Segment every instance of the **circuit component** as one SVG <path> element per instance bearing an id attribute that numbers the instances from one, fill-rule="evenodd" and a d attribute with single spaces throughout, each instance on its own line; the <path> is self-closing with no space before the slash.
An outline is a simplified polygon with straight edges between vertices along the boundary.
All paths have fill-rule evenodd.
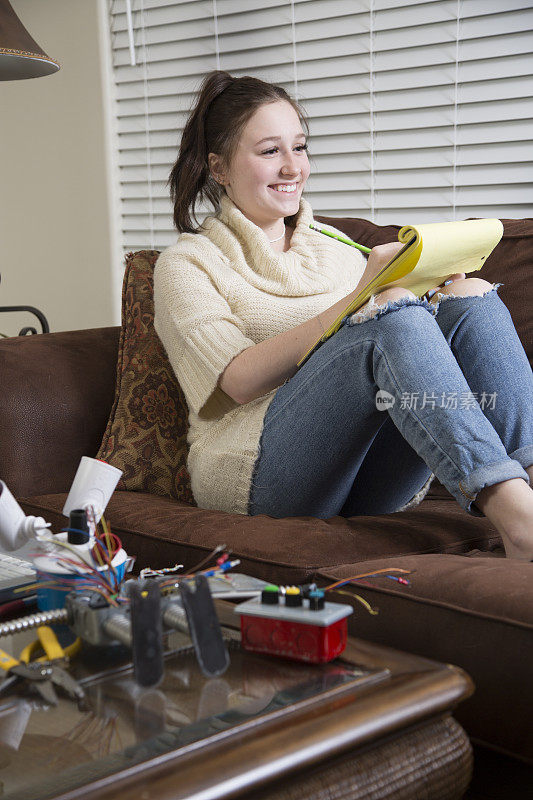
<path id="1" fill-rule="evenodd" d="M 282 590 L 270 586 L 264 588 L 261 596 L 240 604 L 235 608 L 235 613 L 240 615 L 242 646 L 248 650 L 314 663 L 328 662 L 342 653 L 345 648 L 347 639 L 347 618 L 353 611 L 351 605 L 326 602 L 323 590 L 313 589 L 304 595 L 299 587 L 286 587 Z"/>

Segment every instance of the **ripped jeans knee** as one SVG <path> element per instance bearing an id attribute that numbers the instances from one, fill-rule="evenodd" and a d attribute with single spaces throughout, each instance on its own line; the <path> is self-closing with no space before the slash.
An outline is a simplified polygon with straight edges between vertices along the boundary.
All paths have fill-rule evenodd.
<path id="1" fill-rule="evenodd" d="M 481 294 L 468 294 L 470 295 L 455 294 L 451 292 L 447 292 L 445 293 L 437 291 L 435 295 L 438 301 L 437 305 L 446 300 L 451 299 L 459 299 L 465 297 L 483 297 L 488 294 L 499 289 L 504 283 L 493 283 L 488 286 Z"/>
<path id="2" fill-rule="evenodd" d="M 424 307 L 434 316 L 436 316 L 438 308 L 436 304 L 432 304 L 425 298 L 405 296 L 394 300 L 390 300 L 383 304 L 376 303 L 376 295 L 372 295 L 364 307 L 347 318 L 347 324 L 351 326 L 365 322 L 372 319 L 377 319 L 385 314 L 410 305 L 418 305 Z"/>
<path id="3" fill-rule="evenodd" d="M 418 305 L 427 309 L 433 316 L 437 315 L 441 303 L 446 300 L 451 299 L 461 299 L 467 297 L 482 297 L 498 289 L 504 283 L 496 283 L 490 285 L 482 294 L 466 295 L 437 292 L 436 295 L 438 302 L 430 302 L 425 296 L 421 297 L 415 297 L 405 296 L 394 300 L 390 300 L 382 304 L 376 303 L 376 295 L 372 295 L 363 308 L 359 311 L 346 318 L 346 323 L 351 326 L 365 322 L 373 319 L 377 319 L 383 315 L 410 305 Z"/>

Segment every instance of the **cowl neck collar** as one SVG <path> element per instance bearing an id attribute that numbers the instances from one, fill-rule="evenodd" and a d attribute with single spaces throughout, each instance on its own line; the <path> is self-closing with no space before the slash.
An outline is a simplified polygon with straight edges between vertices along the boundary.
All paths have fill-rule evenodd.
<path id="1" fill-rule="evenodd" d="M 220 200 L 220 211 L 216 217 L 208 217 L 202 226 L 205 232 L 229 258 L 233 267 L 251 283 L 269 293 L 292 296 L 302 296 L 331 291 L 334 278 L 320 270 L 318 262 L 317 233 L 312 231 L 309 226 L 314 221 L 311 205 L 302 197 L 295 221 L 295 229 L 290 240 L 290 249 L 285 252 L 277 252 L 273 250 L 264 231 L 246 217 L 225 193 Z M 230 231 L 234 236 L 227 236 Z"/>

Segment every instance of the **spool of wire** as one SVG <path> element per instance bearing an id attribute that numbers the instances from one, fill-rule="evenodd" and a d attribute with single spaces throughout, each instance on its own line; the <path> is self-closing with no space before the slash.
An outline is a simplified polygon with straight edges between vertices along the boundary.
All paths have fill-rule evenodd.
<path id="1" fill-rule="evenodd" d="M 44 611 L 63 607 L 67 593 L 74 590 L 89 590 L 98 592 L 113 604 L 118 593 L 126 572 L 132 562 L 123 548 L 119 539 L 108 531 L 102 536 L 96 536 L 78 544 L 72 544 L 69 540 L 70 528 L 53 536 L 52 541 L 43 545 L 41 551 L 34 554 L 33 560 L 37 571 L 37 603 L 40 610 Z"/>

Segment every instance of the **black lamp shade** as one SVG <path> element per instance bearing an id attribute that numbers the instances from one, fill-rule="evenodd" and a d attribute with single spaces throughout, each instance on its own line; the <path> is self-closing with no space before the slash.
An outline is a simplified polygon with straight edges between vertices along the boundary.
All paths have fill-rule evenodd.
<path id="1" fill-rule="evenodd" d="M 21 23 L 8 0 L 0 0 L 0 80 L 16 80 L 44 76 L 59 71 L 60 65 L 44 53 Z"/>

